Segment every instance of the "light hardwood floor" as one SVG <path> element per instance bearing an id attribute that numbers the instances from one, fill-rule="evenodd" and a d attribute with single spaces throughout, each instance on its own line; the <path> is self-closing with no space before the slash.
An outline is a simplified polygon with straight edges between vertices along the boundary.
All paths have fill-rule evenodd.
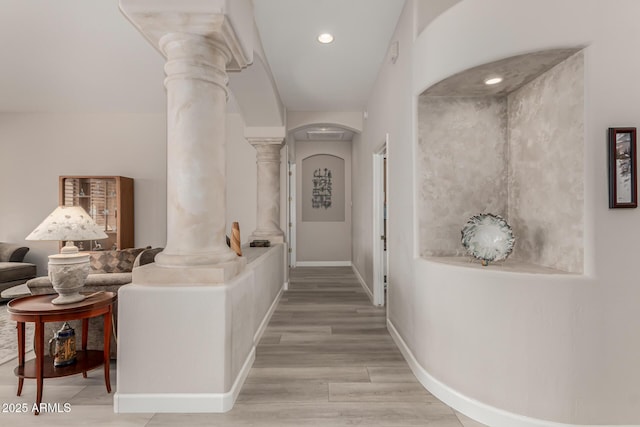
<path id="1" fill-rule="evenodd" d="M 385 309 L 373 307 L 350 267 L 315 268 L 305 267 L 291 270 L 289 291 L 285 293 L 257 348 L 256 359 L 233 409 L 225 414 L 112 414 L 112 397 L 105 392 L 100 371 L 93 371 L 88 379 L 77 377 L 53 380 L 44 384 L 44 401 L 71 402 L 72 414 L 43 414 L 37 417 L 27 414 L 0 414 L 0 425 L 43 425 L 43 416 L 48 417 L 46 425 L 77 425 L 168 426 L 184 425 L 195 426 L 397 426 L 477 427 L 481 425 L 457 413 L 431 395 L 417 382 L 387 331 Z M 13 361 L 0 366 L 0 402 L 18 402 L 25 399 L 15 397 L 15 378 L 12 373 Z M 35 394 L 33 381 L 26 381 L 23 396 Z"/>

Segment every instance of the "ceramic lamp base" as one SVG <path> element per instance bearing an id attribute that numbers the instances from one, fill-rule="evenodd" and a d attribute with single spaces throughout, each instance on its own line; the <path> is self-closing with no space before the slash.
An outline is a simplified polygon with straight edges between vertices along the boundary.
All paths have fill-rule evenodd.
<path id="1" fill-rule="evenodd" d="M 68 304 L 84 300 L 86 297 L 78 292 L 82 290 L 89 271 L 89 254 L 76 252 L 78 253 L 63 253 L 49 256 L 49 277 L 53 288 L 60 295 L 51 302 L 54 304 Z"/>
<path id="2" fill-rule="evenodd" d="M 63 304 L 68 304 L 82 301 L 82 300 L 86 299 L 86 296 L 76 292 L 75 294 L 71 295 L 60 295 L 51 301 L 52 304 L 60 305 Z"/>

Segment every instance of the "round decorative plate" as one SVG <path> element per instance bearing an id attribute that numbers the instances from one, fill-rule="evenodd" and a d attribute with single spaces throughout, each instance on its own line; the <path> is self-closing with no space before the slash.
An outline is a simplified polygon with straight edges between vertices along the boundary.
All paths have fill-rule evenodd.
<path id="1" fill-rule="evenodd" d="M 473 216 L 469 219 L 461 231 L 463 245 L 471 256 L 482 261 L 482 265 L 486 266 L 490 262 L 498 261 L 506 259 L 513 250 L 515 239 L 511 228 L 504 218 L 493 214 L 481 214 Z"/>

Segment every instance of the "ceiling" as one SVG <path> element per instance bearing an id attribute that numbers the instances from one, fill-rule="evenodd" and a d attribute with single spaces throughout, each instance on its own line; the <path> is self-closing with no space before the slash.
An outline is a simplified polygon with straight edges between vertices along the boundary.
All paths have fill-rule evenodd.
<path id="1" fill-rule="evenodd" d="M 263 46 L 282 100 L 288 110 L 297 111 L 363 111 L 385 55 L 405 0 L 254 0 L 256 23 L 261 36 Z M 315 40 L 321 32 L 331 32 L 335 38 L 333 43 L 324 45 Z"/>
<path id="2" fill-rule="evenodd" d="M 157 113 L 165 111 L 164 60 L 120 13 L 117 0 L 0 0 L 0 52 L 2 56 L 0 71 L 0 111 L 11 112 Z M 256 21 L 281 99 L 289 111 L 361 111 L 366 103 L 405 0 L 254 0 Z M 315 40 L 320 31 L 334 32 L 335 43 L 323 46 Z"/>

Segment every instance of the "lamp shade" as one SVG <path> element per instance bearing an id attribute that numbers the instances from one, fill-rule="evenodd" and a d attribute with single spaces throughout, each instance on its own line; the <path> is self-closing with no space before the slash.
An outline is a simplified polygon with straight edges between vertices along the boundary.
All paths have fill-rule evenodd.
<path id="1" fill-rule="evenodd" d="M 77 241 L 107 239 L 108 237 L 101 227 L 97 225 L 88 213 L 81 206 L 59 206 L 32 232 L 26 238 L 26 240 L 67 241 Z"/>

